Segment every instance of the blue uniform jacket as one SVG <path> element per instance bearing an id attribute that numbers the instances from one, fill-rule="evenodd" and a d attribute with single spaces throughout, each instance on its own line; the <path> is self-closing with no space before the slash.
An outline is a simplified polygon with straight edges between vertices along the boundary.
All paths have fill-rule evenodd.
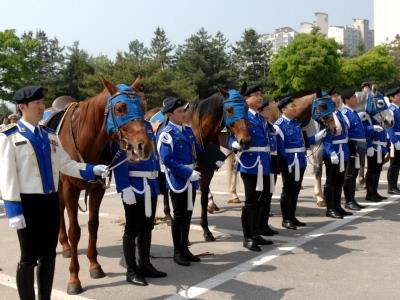
<path id="1" fill-rule="evenodd" d="M 339 151 L 340 145 L 341 145 L 343 153 L 344 153 L 344 160 L 347 161 L 350 159 L 350 154 L 347 139 L 348 141 L 348 127 L 349 127 L 340 111 L 336 111 L 335 113 L 341 125 L 342 129 L 342 130 L 340 135 L 333 135 L 329 132 L 328 131 L 327 136 L 323 139 L 323 158 L 330 158 L 331 153 L 335 152 L 339 157 Z M 333 141 L 339 142 L 337 141 L 343 141 L 344 143 L 337 144 Z"/>
<path id="2" fill-rule="evenodd" d="M 197 143 L 193 132 L 190 126 L 183 124 L 182 131 L 174 124 L 169 122 L 159 133 L 157 137 L 157 147 L 162 164 L 166 166 L 166 176 L 168 187 L 175 192 L 180 193 L 186 190 L 193 169 L 196 162 L 197 153 L 200 153 L 201 149 Z M 193 189 L 197 189 L 199 185 L 197 180 L 192 183 Z"/>
<path id="3" fill-rule="evenodd" d="M 240 157 L 240 161 L 238 164 L 237 169 L 239 172 L 251 174 L 257 174 L 258 166 L 257 159 L 261 162 L 263 169 L 263 175 L 269 175 L 271 171 L 271 165 L 270 156 L 269 152 L 263 151 L 251 151 L 251 147 L 269 147 L 269 142 L 267 134 L 268 129 L 267 124 L 263 119 L 258 113 L 254 114 L 250 111 L 248 113 L 248 129 L 251 136 L 251 142 L 250 149 L 239 153 Z M 229 142 L 230 148 L 235 138 L 231 134 Z"/>
<path id="4" fill-rule="evenodd" d="M 151 155 L 149 159 L 145 161 L 141 161 L 137 163 L 126 161 L 114 169 L 114 173 L 117 191 L 120 192 L 124 189 L 130 186 L 134 187 L 135 195 L 140 197 L 144 197 L 144 181 L 143 177 L 137 177 L 129 176 L 129 171 L 145 171 L 150 172 L 154 171 L 159 172 L 160 170 L 160 165 L 157 153 L 154 145 L 154 150 Z M 160 194 L 160 190 L 157 177 L 150 179 L 146 179 L 151 189 L 151 197 L 155 197 Z M 153 132 L 152 127 L 150 123 L 144 120 L 147 133 L 149 137 L 155 145 L 156 141 L 155 136 Z M 126 158 L 125 152 L 122 152 L 118 160 L 115 161 L 115 165 Z M 114 144 L 114 152 L 118 151 L 118 145 Z"/>
<path id="5" fill-rule="evenodd" d="M 394 126 L 388 129 L 387 131 L 390 140 L 393 144 L 400 140 L 400 109 L 396 104 L 392 103 L 389 105 L 389 109 L 393 112 L 394 118 Z"/>
<path id="6" fill-rule="evenodd" d="M 372 131 L 367 137 L 367 148 L 372 147 L 376 150 L 378 150 L 378 145 L 379 147 L 381 152 L 382 150 L 382 155 L 384 155 L 388 152 L 387 143 L 387 139 L 386 137 L 387 135 L 385 130 L 381 131 L 382 132 Z M 370 127 L 374 125 L 379 125 L 377 121 L 373 118 L 371 118 L 368 116 L 363 122 L 364 127 L 366 128 Z"/>
<path id="7" fill-rule="evenodd" d="M 344 107 L 341 111 L 341 112 L 348 120 L 349 128 L 349 132 L 348 132 L 350 141 L 351 140 L 356 140 L 358 141 L 365 140 L 368 135 L 369 137 L 372 133 L 373 129 L 372 125 L 365 128 L 360 117 L 357 112 L 346 106 L 344 106 Z"/>

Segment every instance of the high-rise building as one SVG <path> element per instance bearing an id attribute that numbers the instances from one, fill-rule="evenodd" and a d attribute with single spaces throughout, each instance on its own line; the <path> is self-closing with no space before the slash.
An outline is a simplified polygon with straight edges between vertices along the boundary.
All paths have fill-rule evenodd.
<path id="1" fill-rule="evenodd" d="M 395 39 L 396 35 L 400 35 L 400 19 L 399 15 L 400 11 L 400 1 L 396 0 L 374 0 L 374 17 L 375 39 L 375 46 L 383 43 L 387 43 Z"/>
<path id="2" fill-rule="evenodd" d="M 297 32 L 290 27 L 283 27 L 275 30 L 274 33 L 268 34 L 264 34 L 260 39 L 261 42 L 264 43 L 270 42 L 272 46 L 271 50 L 273 54 L 277 53 L 280 48 L 286 46 L 292 42 Z"/>

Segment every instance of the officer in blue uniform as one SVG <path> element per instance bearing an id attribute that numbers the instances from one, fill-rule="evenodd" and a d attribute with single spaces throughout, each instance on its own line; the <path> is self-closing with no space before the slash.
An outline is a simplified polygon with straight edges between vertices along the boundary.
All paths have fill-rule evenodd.
<path id="1" fill-rule="evenodd" d="M 198 257 L 193 255 L 188 248 L 187 244 L 193 207 L 195 199 L 196 191 L 199 186 L 200 173 L 195 170 L 197 153 L 201 151 L 200 147 L 196 142 L 193 132 L 190 126 L 183 123 L 185 116 L 185 107 L 186 102 L 181 99 L 173 97 L 168 97 L 163 102 L 163 113 L 167 115 L 168 119 L 167 125 L 161 129 L 157 139 L 157 147 L 162 164 L 165 168 L 166 179 L 173 208 L 173 219 L 171 225 L 172 235 L 174 247 L 174 260 L 178 265 L 189 266 L 191 262 L 201 261 Z"/>
<path id="2" fill-rule="evenodd" d="M 276 132 L 273 126 L 273 123 L 270 122 L 272 116 L 271 115 L 269 109 L 269 100 L 263 100 L 261 107 L 258 109 L 260 114 L 264 119 L 267 126 L 265 126 L 266 130 L 266 134 L 268 138 L 268 141 L 270 149 L 271 173 L 270 174 L 270 198 L 272 199 L 273 192 L 275 191 L 275 186 L 279 172 L 279 164 L 278 160 L 277 149 Z M 279 233 L 279 232 L 271 228 L 268 223 L 270 214 L 270 208 L 264 212 L 264 216 L 261 216 L 261 221 L 265 221 L 265 225 L 261 232 L 261 235 L 271 236 Z"/>
<path id="3" fill-rule="evenodd" d="M 337 93 L 333 93 L 331 97 L 336 106 L 335 114 L 341 125 L 341 133 L 336 135 L 329 132 L 323 140 L 323 159 L 326 170 L 326 179 L 324 187 L 324 197 L 327 203 L 327 207 L 326 216 L 333 218 L 342 218 L 345 216 L 352 215 L 352 213 L 345 210 L 341 207 L 341 197 L 345 171 L 350 157 L 348 142 L 348 126 L 342 114 L 338 109 L 340 107 L 341 103 L 340 99 Z"/>
<path id="4" fill-rule="evenodd" d="M 279 101 L 278 106 L 282 113 L 282 115 L 275 123 L 274 127 L 277 133 L 277 146 L 279 162 L 283 185 L 280 203 L 283 221 L 282 222 L 282 227 L 295 230 L 299 226 L 306 226 L 306 224 L 298 220 L 295 215 L 297 204 L 298 195 L 300 191 L 304 172 L 307 164 L 306 160 L 305 151 L 306 151 L 300 123 L 294 119 L 296 115 L 296 106 L 291 96 L 287 96 Z M 308 137 L 308 144 L 315 144 L 326 135 L 326 129 L 323 129 L 314 136 Z"/>
<path id="5" fill-rule="evenodd" d="M 241 150 L 237 155 L 238 165 L 237 167 L 243 181 L 245 192 L 245 203 L 242 209 L 242 214 L 241 219 L 244 238 L 243 246 L 252 251 L 261 251 L 260 245 L 270 245 L 273 241 L 266 240 L 260 235 L 262 230 L 265 229 L 266 216 L 269 212 L 271 203 L 270 190 L 270 168 L 271 164 L 269 151 L 270 153 L 268 138 L 266 134 L 266 123 L 258 111 L 261 106 L 263 98 L 260 87 L 256 85 L 249 85 L 243 95 L 249 108 L 248 115 L 248 129 L 251 136 L 251 144 L 248 149 L 242 150 L 239 144 L 232 136 L 230 140 L 231 148 Z"/>
<path id="6" fill-rule="evenodd" d="M 157 152 L 154 150 L 148 160 L 133 163 L 127 161 L 114 169 L 114 172 L 117 191 L 121 193 L 125 214 L 126 223 L 123 238 L 123 250 L 127 266 L 127 281 L 136 285 L 144 286 L 148 284 L 144 277 L 158 278 L 167 276 L 167 273 L 158 271 L 150 262 L 150 254 L 151 240 L 156 210 L 157 198 L 160 193 L 158 181 L 158 176 L 160 168 Z M 147 133 L 149 137 L 153 142 L 155 150 L 156 140 L 150 122 L 144 121 Z M 147 102 L 142 86 L 140 91 L 137 91 L 144 114 L 147 108 Z M 116 163 L 126 159 L 126 154 L 122 153 Z M 137 266 L 136 259 L 136 237 L 139 257 Z"/>
<path id="7" fill-rule="evenodd" d="M 389 109 L 393 112 L 394 118 L 394 126 L 388 129 L 388 133 L 391 145 L 390 146 L 390 165 L 387 173 L 388 189 L 388 194 L 400 195 L 400 190 L 397 185 L 398 181 L 400 166 L 400 87 L 396 87 L 388 91 L 386 95 L 389 99 L 391 103 Z"/>
<path id="8" fill-rule="evenodd" d="M 93 180 L 107 170 L 105 165 L 96 166 L 72 161 L 63 148 L 58 138 L 52 130 L 38 125 L 45 108 L 43 100 L 43 88 L 36 86 L 28 86 L 18 90 L 14 95 L 14 99 L 18 105 L 18 109 L 22 112 L 22 118 L 15 124 L 11 124 L 0 133 L 0 198 L 3 200 L 10 227 L 16 229 L 21 251 L 21 257 L 17 269 L 16 281 L 19 295 L 21 299 L 35 299 L 34 280 L 34 267 L 37 266 L 37 282 L 39 299 L 50 299 L 53 281 L 58 233 L 59 229 L 59 201 L 57 191 L 60 172 L 80 179 Z"/>
<path id="9" fill-rule="evenodd" d="M 365 153 L 366 150 L 363 145 L 366 145 L 366 136 L 371 135 L 373 131 L 383 131 L 382 127 L 378 125 L 373 125 L 369 127 L 365 128 L 358 114 L 355 110 L 357 103 L 357 99 L 354 90 L 348 89 L 343 91 L 341 96 L 343 100 L 344 105 L 341 111 L 346 120 L 347 124 L 349 124 L 349 142 L 348 142 L 350 153 L 350 159 L 348 167 L 346 170 L 343 188 L 345 196 L 345 208 L 352 210 L 359 210 L 366 207 L 357 203 L 355 199 L 356 180 L 360 166 L 360 154 Z"/>
<path id="10" fill-rule="evenodd" d="M 367 166 L 367 170 L 365 178 L 367 192 L 365 199 L 368 201 L 379 202 L 387 198 L 378 193 L 379 178 L 381 173 L 385 155 L 388 153 L 387 140 L 387 132 L 384 130 L 380 131 L 370 130 L 368 129 L 379 124 L 373 116 L 372 113 L 376 113 L 377 108 L 387 107 L 386 103 L 382 94 L 378 91 L 373 95 L 371 92 L 368 97 L 374 97 L 375 107 L 367 108 L 367 111 L 359 113 L 360 117 L 362 120 L 365 130 L 371 134 L 366 135 L 367 145 L 367 158 L 368 162 Z"/>

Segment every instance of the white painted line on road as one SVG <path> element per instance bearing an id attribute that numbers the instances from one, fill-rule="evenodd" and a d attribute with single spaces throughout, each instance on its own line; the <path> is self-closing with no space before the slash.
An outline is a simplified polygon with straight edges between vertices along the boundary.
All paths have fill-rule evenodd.
<path id="1" fill-rule="evenodd" d="M 86 297 L 73 295 L 68 295 L 68 294 L 64 292 L 59 290 L 53 289 L 52 292 L 51 299 L 62 300 L 90 300 L 92 299 Z M 0 274 L 0 285 L 6 286 L 15 289 L 17 289 L 16 283 L 16 279 L 14 277 L 6 275 L 7 274 Z M 35 284 L 36 294 L 37 292 L 37 287 Z"/>
<path id="2" fill-rule="evenodd" d="M 243 232 L 238 230 L 234 230 L 221 228 L 216 229 L 216 225 L 210 225 L 209 228 L 211 232 L 219 235 L 226 236 L 226 235 L 243 237 Z M 273 236 L 267 236 L 266 239 L 269 240 L 278 241 L 291 242 L 297 239 L 298 238 L 294 238 L 280 235 L 277 235 Z M 201 226 L 199 225 L 194 225 L 192 223 L 190 229 L 201 231 L 203 230 Z"/>
<path id="3" fill-rule="evenodd" d="M 352 221 L 356 218 L 361 217 L 369 213 L 369 212 L 360 211 L 355 214 L 354 218 L 339 219 L 319 228 L 304 236 L 300 237 L 284 247 L 279 247 L 262 254 L 252 259 L 242 263 L 217 275 L 214 276 L 186 289 L 179 291 L 178 294 L 165 298 L 169 300 L 176 299 L 186 299 L 195 298 L 226 282 L 231 280 L 237 277 L 243 273 L 248 272 L 255 268 L 256 266 L 264 264 L 286 253 L 295 249 L 304 244 L 328 233 L 333 230 L 338 228 Z M 373 209 L 370 210 L 373 211 L 388 204 L 394 203 L 394 201 L 387 201 Z"/>
<path id="4" fill-rule="evenodd" d="M 4 213 L 0 213 L 0 217 L 3 216 L 7 215 Z"/>

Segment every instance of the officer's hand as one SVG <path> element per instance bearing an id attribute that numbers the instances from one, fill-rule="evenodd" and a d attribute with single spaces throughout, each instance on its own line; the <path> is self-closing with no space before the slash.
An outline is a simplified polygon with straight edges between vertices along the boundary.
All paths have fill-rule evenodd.
<path id="1" fill-rule="evenodd" d="M 377 125 L 373 125 L 373 130 L 377 132 L 379 132 L 383 131 L 383 128 L 381 126 Z"/>
<path id="2" fill-rule="evenodd" d="M 326 128 L 318 132 L 315 136 L 315 141 L 317 142 L 326 136 L 327 134 Z"/>
<path id="3" fill-rule="evenodd" d="M 367 156 L 369 157 L 373 157 L 374 155 L 374 148 L 372 147 L 368 147 L 367 150 Z"/>
<path id="4" fill-rule="evenodd" d="M 123 189 L 122 192 L 122 198 L 123 202 L 127 204 L 128 205 L 132 205 L 136 203 L 136 200 L 134 192 L 133 187 L 129 186 L 129 187 Z"/>
<path id="5" fill-rule="evenodd" d="M 232 146 L 233 150 L 241 150 L 241 148 L 240 144 L 236 141 L 234 141 L 231 146 Z"/>
<path id="6" fill-rule="evenodd" d="M 218 168 L 220 168 L 224 163 L 224 161 L 216 161 L 215 164 L 217 167 Z"/>
<path id="7" fill-rule="evenodd" d="M 25 228 L 26 226 L 24 215 L 21 215 L 23 214 L 10 218 L 9 219 L 9 226 L 12 228 L 17 230 Z"/>
<path id="8" fill-rule="evenodd" d="M 201 173 L 195 170 L 193 170 L 191 175 L 190 177 L 190 181 L 196 181 L 200 179 Z"/>
<path id="9" fill-rule="evenodd" d="M 331 162 L 331 163 L 335 165 L 339 164 L 339 159 L 338 155 L 334 152 L 332 152 L 330 156 Z"/>
<path id="10" fill-rule="evenodd" d="M 108 173 L 108 169 L 106 165 L 95 165 L 93 169 L 93 173 L 97 176 L 101 176 L 103 178 L 107 177 Z"/>
<path id="11" fill-rule="evenodd" d="M 400 143 L 398 140 L 394 145 L 396 150 L 400 150 Z"/>

